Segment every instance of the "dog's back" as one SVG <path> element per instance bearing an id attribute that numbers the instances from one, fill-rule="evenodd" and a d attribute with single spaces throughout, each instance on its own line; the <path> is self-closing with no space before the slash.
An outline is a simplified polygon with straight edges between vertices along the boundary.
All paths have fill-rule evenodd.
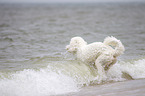
<path id="1" fill-rule="evenodd" d="M 110 53 L 112 53 L 110 52 L 114 50 L 109 46 L 104 45 L 102 42 L 96 42 L 89 44 L 85 46 L 79 48 L 77 52 L 77 58 L 82 61 L 85 62 L 90 63 L 94 63 L 97 58 L 102 54 L 106 52 Z"/>

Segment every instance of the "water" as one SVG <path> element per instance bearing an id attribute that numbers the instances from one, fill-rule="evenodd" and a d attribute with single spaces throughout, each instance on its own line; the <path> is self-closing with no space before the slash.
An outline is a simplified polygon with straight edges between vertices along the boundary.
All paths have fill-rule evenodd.
<path id="1" fill-rule="evenodd" d="M 60 95 L 67 96 L 65 95 L 74 96 L 100 96 L 98 95 L 107 96 L 116 96 L 116 94 L 120 96 L 141 96 L 145 95 L 145 83 L 145 41 L 145 12 L 144 14 L 145 7 L 145 3 L 135 3 L 111 3 L 77 4 L 0 4 L 0 72 L 0 96 L 39 96 Z M 102 41 L 107 36 L 113 36 L 121 40 L 124 45 L 126 50 L 124 54 L 118 58 L 118 62 L 112 67 L 107 74 L 107 80 L 103 81 L 99 80 L 98 74 L 94 66 L 90 66 L 78 61 L 70 54 L 66 53 L 65 46 L 69 43 L 70 39 L 75 36 L 81 36 L 89 43 L 97 41 Z"/>

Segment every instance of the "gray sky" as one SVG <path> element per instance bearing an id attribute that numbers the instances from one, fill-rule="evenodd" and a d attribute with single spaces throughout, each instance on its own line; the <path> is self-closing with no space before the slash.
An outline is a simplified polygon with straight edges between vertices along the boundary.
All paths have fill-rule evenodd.
<path id="1" fill-rule="evenodd" d="M 121 2 L 119 1 L 124 2 L 126 2 L 139 1 L 137 2 L 141 1 L 145 1 L 145 0 L 0 0 L 0 2 L 5 2 L 12 3 L 16 2 L 23 3 L 23 2 L 30 3 L 28 2 L 32 3 L 30 2 L 39 3 L 52 3 L 57 2 L 61 3 L 66 2 L 115 2 L 113 1 L 117 2 Z"/>

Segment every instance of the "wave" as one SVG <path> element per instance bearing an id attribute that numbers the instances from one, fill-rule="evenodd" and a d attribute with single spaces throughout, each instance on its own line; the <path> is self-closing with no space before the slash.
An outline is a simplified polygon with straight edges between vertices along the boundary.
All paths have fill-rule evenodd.
<path id="1" fill-rule="evenodd" d="M 119 81 L 121 81 L 133 79 L 141 79 L 145 78 L 145 69 L 144 71 L 145 65 L 145 59 L 142 59 L 130 61 L 120 61 L 110 68 L 110 69 L 107 73 L 107 78 L 104 82 L 103 79 L 100 83 L 99 76 L 96 69 L 94 66 L 87 65 L 81 62 L 74 60 L 66 60 L 48 61 L 47 61 L 43 59 L 37 61 L 34 63 L 48 64 L 46 67 L 30 69 L 25 69 L 21 71 L 9 72 L 0 72 L 0 95 L 3 96 L 37 96 L 52 95 L 65 94 L 71 92 L 76 92 L 80 91 L 83 86 L 88 86 L 94 84 L 102 84 L 102 83 L 114 81 L 114 82 Z"/>
<path id="2" fill-rule="evenodd" d="M 144 71 L 145 65 L 145 59 L 138 59 L 140 60 L 126 61 L 127 62 L 122 61 L 112 67 L 111 70 L 109 70 L 112 75 L 113 75 L 112 72 L 115 73 L 116 71 L 116 73 L 121 75 L 122 77 L 126 75 L 125 79 L 144 79 L 145 77 L 145 69 Z"/>
<path id="3" fill-rule="evenodd" d="M 7 78 L 4 78 L 0 80 L 0 95 L 3 96 L 38 96 L 53 95 L 62 94 L 70 92 L 75 92 L 79 90 L 77 86 L 75 81 L 70 77 L 63 74 L 54 72 L 49 70 L 49 68 L 47 68 L 45 69 L 36 70 L 30 69 L 26 69 L 22 71 L 20 71 L 10 75 L 11 76 L 7 76 Z"/>

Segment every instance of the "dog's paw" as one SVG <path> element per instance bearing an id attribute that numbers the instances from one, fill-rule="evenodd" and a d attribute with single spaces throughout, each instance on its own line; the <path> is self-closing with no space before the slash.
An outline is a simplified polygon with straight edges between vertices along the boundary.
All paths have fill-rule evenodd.
<path id="1" fill-rule="evenodd" d="M 95 79 L 97 80 L 98 84 L 100 84 L 106 81 L 107 80 L 107 76 L 105 75 L 98 75 Z"/>

